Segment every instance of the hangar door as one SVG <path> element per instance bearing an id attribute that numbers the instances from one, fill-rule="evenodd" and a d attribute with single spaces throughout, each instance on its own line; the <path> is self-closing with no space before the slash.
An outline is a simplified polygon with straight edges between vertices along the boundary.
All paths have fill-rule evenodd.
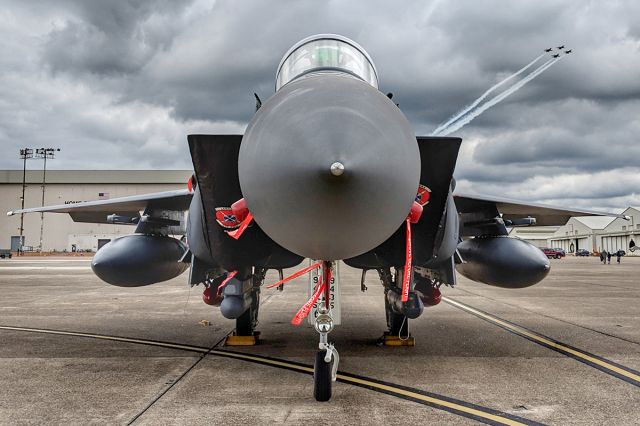
<path id="1" fill-rule="evenodd" d="M 602 244 L 604 249 L 609 252 L 615 252 L 619 250 L 623 250 L 627 251 L 629 242 L 629 236 L 626 235 L 622 236 L 607 236 L 602 238 Z"/>

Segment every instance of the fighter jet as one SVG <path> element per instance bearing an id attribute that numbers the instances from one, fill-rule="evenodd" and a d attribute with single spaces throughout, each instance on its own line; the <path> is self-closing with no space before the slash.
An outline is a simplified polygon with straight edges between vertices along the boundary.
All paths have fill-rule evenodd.
<path id="1" fill-rule="evenodd" d="M 557 49 L 560 50 L 564 49 L 565 47 L 565 45 L 561 45 L 563 46 L 558 46 Z"/>
<path id="2" fill-rule="evenodd" d="M 319 334 L 319 349 L 315 357 L 314 396 L 319 401 L 329 400 L 338 365 L 338 353 L 328 335 L 341 321 L 340 287 L 356 284 L 340 281 L 338 260 L 362 271 L 362 291 L 366 271 L 376 271 L 384 288 L 387 327 L 381 341 L 390 347 L 411 341 L 408 325 L 441 300 L 440 287 L 456 285 L 456 271 L 474 281 L 505 288 L 529 287 L 548 275 L 551 263 L 539 249 L 521 239 L 507 238 L 509 226 L 562 225 L 572 216 L 599 215 L 603 213 L 524 203 L 499 197 L 455 193 L 454 174 L 461 138 L 417 136 L 400 108 L 378 88 L 378 71 L 369 55 L 358 43 L 340 35 L 324 34 L 308 37 L 294 45 L 283 57 L 277 69 L 274 94 L 264 102 L 257 98 L 256 112 L 243 135 L 191 135 L 187 136 L 194 172 L 185 189 L 74 204 L 17 210 L 8 214 L 47 212 L 68 213 L 75 222 L 130 224 L 135 233 L 110 241 L 95 254 L 91 266 L 96 275 L 109 284 L 124 287 L 144 286 L 172 279 L 189 269 L 188 285 L 202 285 L 204 302 L 218 307 L 224 317 L 235 321 L 235 334 L 227 339 L 227 345 L 255 343 L 261 292 L 285 288 L 290 279 L 309 273 L 309 300 L 301 307 L 291 302 L 292 325 L 308 321 Z M 265 272 L 295 267 L 309 258 L 309 266 L 274 283 L 265 283 Z"/>
<path id="3" fill-rule="evenodd" d="M 566 50 L 565 53 L 566 54 L 570 54 L 572 51 L 572 49 L 568 49 L 570 50 Z"/>
<path id="4" fill-rule="evenodd" d="M 561 55 L 559 54 L 555 54 L 551 56 L 553 56 L 553 58 L 557 58 Z"/>
<path id="5" fill-rule="evenodd" d="M 548 48 L 543 50 L 546 52 L 551 52 L 552 50 L 552 48 Z"/>

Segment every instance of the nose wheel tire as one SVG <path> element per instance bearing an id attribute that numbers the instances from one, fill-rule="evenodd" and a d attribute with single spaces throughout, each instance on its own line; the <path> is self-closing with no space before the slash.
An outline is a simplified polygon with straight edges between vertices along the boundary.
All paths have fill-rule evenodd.
<path id="1" fill-rule="evenodd" d="M 326 362 L 325 360 L 326 350 L 319 350 L 316 354 L 314 368 L 314 396 L 317 401 L 324 402 L 330 400 L 332 393 L 332 365 L 334 361 Z"/>

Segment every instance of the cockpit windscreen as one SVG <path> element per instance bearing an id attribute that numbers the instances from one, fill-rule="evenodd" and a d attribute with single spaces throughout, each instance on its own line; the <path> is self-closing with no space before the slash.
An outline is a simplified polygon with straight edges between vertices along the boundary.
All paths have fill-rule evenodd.
<path id="1" fill-rule="evenodd" d="M 368 56 L 355 46 L 342 40 L 327 38 L 313 39 L 301 44 L 288 54 L 281 64 L 279 68 L 276 80 L 276 90 L 298 77 L 307 74 L 317 71 L 342 71 L 357 77 L 377 88 L 378 84 L 375 68 L 368 58 Z"/>

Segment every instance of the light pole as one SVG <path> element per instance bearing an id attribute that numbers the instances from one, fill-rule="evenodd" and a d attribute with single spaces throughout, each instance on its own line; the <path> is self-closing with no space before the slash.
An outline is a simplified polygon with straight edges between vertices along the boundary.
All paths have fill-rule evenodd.
<path id="1" fill-rule="evenodd" d="M 22 188 L 21 205 L 21 209 L 24 209 L 25 200 L 26 178 L 26 160 L 33 158 L 33 148 L 24 148 L 20 150 L 20 157 L 23 161 L 23 167 Z M 19 235 L 20 240 L 18 250 L 18 256 L 22 253 L 24 242 L 24 238 L 23 234 L 24 230 L 24 213 L 21 214 L 20 223 Z"/>
<path id="2" fill-rule="evenodd" d="M 55 159 L 55 151 L 60 151 L 60 148 L 38 148 L 35 153 L 36 158 L 43 158 L 44 160 L 43 170 L 42 193 L 42 207 L 44 207 L 45 199 L 46 170 L 47 159 Z M 43 244 L 44 215 L 41 211 L 41 225 L 39 247 L 39 252 L 42 252 Z"/>

